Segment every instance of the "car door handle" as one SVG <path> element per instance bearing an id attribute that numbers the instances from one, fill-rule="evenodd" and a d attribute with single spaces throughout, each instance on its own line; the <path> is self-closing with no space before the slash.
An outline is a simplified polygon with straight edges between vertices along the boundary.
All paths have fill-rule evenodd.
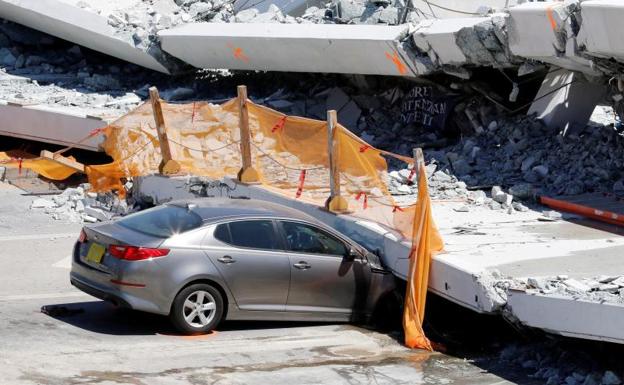
<path id="1" fill-rule="evenodd" d="M 305 270 L 310 269 L 311 267 L 308 263 L 304 261 L 300 261 L 300 262 L 294 264 L 293 266 L 298 269 Z"/>
<path id="2" fill-rule="evenodd" d="M 230 256 L 227 256 L 227 255 L 216 259 L 220 262 L 224 264 L 231 264 L 237 262 Z"/>

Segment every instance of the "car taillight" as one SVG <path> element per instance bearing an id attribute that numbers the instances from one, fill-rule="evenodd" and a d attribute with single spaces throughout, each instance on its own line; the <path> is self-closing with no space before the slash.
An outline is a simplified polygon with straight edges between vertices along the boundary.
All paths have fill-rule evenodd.
<path id="1" fill-rule="evenodd" d="M 119 245 L 111 245 L 108 249 L 109 254 L 119 259 L 131 261 L 135 261 L 148 259 L 158 257 L 162 257 L 167 255 L 170 250 L 168 249 L 148 248 L 131 246 Z"/>
<path id="2" fill-rule="evenodd" d="M 80 243 L 84 243 L 87 239 L 87 236 L 84 230 L 81 230 L 78 240 Z"/>

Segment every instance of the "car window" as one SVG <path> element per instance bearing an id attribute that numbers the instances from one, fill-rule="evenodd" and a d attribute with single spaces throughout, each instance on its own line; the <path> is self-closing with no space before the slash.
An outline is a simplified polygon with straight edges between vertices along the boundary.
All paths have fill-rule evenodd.
<path id="1" fill-rule="evenodd" d="M 216 228 L 213 235 L 218 240 L 222 242 L 230 244 L 231 242 L 230 232 L 229 231 L 228 224 L 221 224 L 216 227 Z"/>
<path id="2" fill-rule="evenodd" d="M 287 248 L 289 251 L 310 253 L 319 254 L 338 255 L 343 256 L 347 254 L 347 248 L 343 242 L 326 232 L 313 226 L 300 223 L 293 222 L 281 221 L 287 242 Z"/>
<path id="3" fill-rule="evenodd" d="M 163 205 L 129 215 L 117 221 L 118 224 L 129 229 L 160 238 L 167 238 L 199 227 L 203 224 L 201 217 L 186 208 L 172 205 Z"/>
<path id="4" fill-rule="evenodd" d="M 270 250 L 279 248 L 277 239 L 277 235 L 274 230 L 273 223 L 271 220 L 251 220 L 247 221 L 241 221 L 231 222 L 228 224 L 230 232 L 230 244 L 240 247 L 260 249 L 266 249 Z"/>

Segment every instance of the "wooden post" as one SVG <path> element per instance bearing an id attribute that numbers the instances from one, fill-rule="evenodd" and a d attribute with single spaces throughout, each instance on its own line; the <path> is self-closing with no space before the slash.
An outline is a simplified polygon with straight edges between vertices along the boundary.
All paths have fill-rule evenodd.
<path id="1" fill-rule="evenodd" d="M 414 164 L 415 170 L 415 174 L 416 178 L 414 183 L 418 185 L 420 174 L 420 169 L 422 164 L 423 166 L 425 162 L 423 153 L 422 148 L 414 148 L 413 151 Z"/>
<path id="2" fill-rule="evenodd" d="M 330 196 L 326 202 L 326 208 L 330 211 L 338 213 L 348 211 L 348 203 L 345 198 L 341 196 L 340 177 L 337 161 L 337 149 L 335 137 L 335 131 L 337 123 L 337 112 L 334 110 L 329 110 L 327 113 L 328 148 L 330 185 Z"/>
<path id="3" fill-rule="evenodd" d="M 240 182 L 250 184 L 259 183 L 259 174 L 252 165 L 251 146 L 251 135 L 249 127 L 249 119 L 247 101 L 247 88 L 243 85 L 237 86 L 239 109 L 240 145 L 242 161 L 242 167 L 238 174 L 238 178 Z"/>
<path id="4" fill-rule="evenodd" d="M 164 175 L 169 175 L 179 173 L 180 169 L 180 164 L 173 159 L 171 147 L 165 123 L 160 100 L 159 93 L 156 87 L 150 87 L 149 90 L 150 99 L 152 106 L 154 118 L 160 146 L 162 160 L 159 166 L 159 172 Z"/>
<path id="5" fill-rule="evenodd" d="M 56 154 L 46 150 L 42 150 L 40 154 L 40 158 L 47 159 L 73 169 L 81 173 L 85 174 L 85 166 L 81 163 L 75 161 L 69 158 L 64 157 L 60 154 Z"/>

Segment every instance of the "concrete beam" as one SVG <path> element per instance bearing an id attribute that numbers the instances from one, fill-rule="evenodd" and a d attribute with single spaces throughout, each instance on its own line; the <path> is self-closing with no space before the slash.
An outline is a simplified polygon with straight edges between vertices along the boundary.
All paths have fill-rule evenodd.
<path id="1" fill-rule="evenodd" d="M 514 55 L 525 57 L 535 58 L 556 56 L 565 51 L 565 21 L 568 15 L 567 9 L 562 2 L 532 2 L 519 5 L 509 9 L 509 17 L 507 27 L 509 39 L 509 48 Z"/>
<path id="2" fill-rule="evenodd" d="M 624 321 L 624 305 L 612 303 L 599 303 L 573 299 L 569 297 L 549 296 L 538 294 L 533 294 L 517 291 L 511 291 L 508 297 L 508 303 L 513 314 L 523 325 L 542 329 L 548 332 L 565 336 L 624 344 L 624 330 L 620 327 Z"/>
<path id="3" fill-rule="evenodd" d="M 74 146 L 78 148 L 94 151 L 102 151 L 99 147 L 103 140 L 102 135 L 92 137 L 81 143 L 77 142 L 86 137 L 91 131 L 97 128 L 105 127 L 108 123 L 102 119 L 61 109 L 40 105 L 21 105 L 0 100 L 0 135 L 3 135 L 66 146 Z"/>
<path id="4" fill-rule="evenodd" d="M 579 71 L 592 76 L 603 75 L 593 68 L 590 61 L 580 55 L 575 37 L 575 31 L 571 23 L 572 17 L 571 10 L 568 4 L 563 2 L 532 2 L 518 5 L 509 9 L 509 16 L 507 24 L 507 36 L 511 53 L 521 58 L 537 60 L 573 71 Z"/>
<path id="5" fill-rule="evenodd" d="M 92 49 L 159 72 L 168 73 L 167 68 L 146 52 L 135 47 L 130 43 L 117 38 L 114 34 L 115 30 L 109 25 L 106 17 L 85 10 L 68 1 L 50 0 L 0 0 L 0 17 L 58 37 Z"/>
<path id="6" fill-rule="evenodd" d="M 624 3 L 619 0 L 590 0 L 581 2 L 581 11 L 582 23 L 577 40 L 579 44 L 584 50 L 588 54 L 600 57 L 609 58 L 615 58 L 619 60 L 624 60 L 624 32 L 621 27 L 621 22 L 624 17 Z"/>
<path id="7" fill-rule="evenodd" d="M 535 114 L 549 127 L 562 130 L 566 132 L 575 126 L 582 126 L 586 125 L 597 104 L 605 99 L 607 92 L 607 86 L 597 82 L 590 82 L 581 74 L 563 69 L 559 69 L 547 74 L 537 94 L 536 99 L 529 108 L 528 114 Z"/>
<path id="8" fill-rule="evenodd" d="M 411 60 L 404 51 L 399 40 L 407 35 L 409 26 L 346 25 L 312 24 L 243 24 L 197 23 L 186 25 L 159 33 L 163 49 L 170 54 L 198 68 L 222 68 L 244 70 L 280 71 L 297 72 L 317 72 L 406 76 L 418 76 L 429 72 L 429 68 L 424 64 Z"/>
<path id="9" fill-rule="evenodd" d="M 506 54 L 505 41 L 500 41 L 495 32 L 495 28 L 491 17 L 465 17 L 461 18 L 434 20 L 425 20 L 416 25 L 412 37 L 414 43 L 419 50 L 426 53 L 434 64 L 440 66 L 444 65 L 459 66 L 468 64 L 492 66 L 508 65 L 512 59 Z"/>

